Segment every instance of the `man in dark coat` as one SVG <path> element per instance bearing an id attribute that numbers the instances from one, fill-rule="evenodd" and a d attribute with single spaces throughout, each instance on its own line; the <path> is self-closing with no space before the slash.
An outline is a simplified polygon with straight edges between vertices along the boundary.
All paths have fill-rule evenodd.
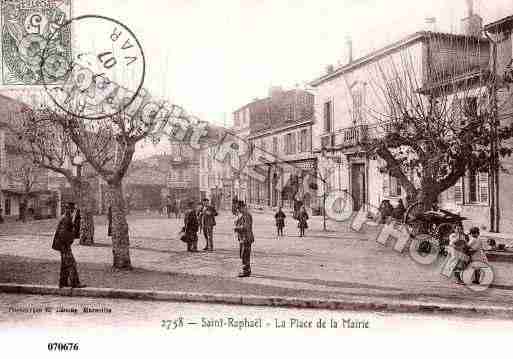
<path id="1" fill-rule="evenodd" d="M 188 239 L 187 244 L 187 251 L 192 252 L 197 252 L 197 245 L 198 239 L 197 234 L 199 227 L 199 223 L 197 217 L 196 209 L 194 207 L 196 202 L 192 201 L 189 204 L 189 208 L 184 217 L 184 227 L 187 238 Z"/>
<path id="2" fill-rule="evenodd" d="M 66 287 L 81 288 L 86 287 L 80 283 L 76 266 L 76 262 L 72 253 L 71 246 L 74 240 L 75 232 L 72 217 L 72 206 L 68 205 L 65 209 L 65 215 L 60 221 L 57 227 L 52 246 L 54 250 L 60 251 L 61 255 L 61 267 L 59 285 L 60 288 Z"/>
<path id="3" fill-rule="evenodd" d="M 203 251 L 213 251 L 213 229 L 216 224 L 215 216 L 219 215 L 218 214 L 214 206 L 209 204 L 209 201 L 206 197 L 203 201 L 203 205 L 200 216 L 200 226 L 203 230 L 204 238 L 205 236 L 206 245 Z"/>
<path id="4" fill-rule="evenodd" d="M 238 239 L 239 243 L 240 257 L 242 261 L 242 269 L 238 276 L 241 277 L 247 277 L 251 275 L 251 265 L 250 261 L 251 255 L 251 246 L 254 241 L 254 237 L 252 227 L 252 217 L 247 208 L 244 202 L 240 201 L 238 207 L 238 212 L 239 212 L 235 221 L 235 225 L 234 230 L 237 234 Z"/>

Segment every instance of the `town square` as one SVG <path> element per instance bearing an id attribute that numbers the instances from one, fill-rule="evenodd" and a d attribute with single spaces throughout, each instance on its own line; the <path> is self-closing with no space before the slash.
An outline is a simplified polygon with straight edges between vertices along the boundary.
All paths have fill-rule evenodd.
<path id="1" fill-rule="evenodd" d="M 38 1 L 1 1 L 2 77 L 0 87 L 0 328 L 17 327 L 21 334 L 28 323 L 66 327 L 97 328 L 123 323 L 132 329 L 146 321 L 154 329 L 175 333 L 196 328 L 205 332 L 288 330 L 296 333 L 341 329 L 362 333 L 394 326 L 438 331 L 446 323 L 449 332 L 460 326 L 508 327 L 513 316 L 513 156 L 513 6 L 507 0 L 394 1 L 276 1 L 162 1 L 148 3 L 112 0 L 103 4 L 73 0 Z M 81 341 L 49 340 L 46 352 L 81 350 Z"/>

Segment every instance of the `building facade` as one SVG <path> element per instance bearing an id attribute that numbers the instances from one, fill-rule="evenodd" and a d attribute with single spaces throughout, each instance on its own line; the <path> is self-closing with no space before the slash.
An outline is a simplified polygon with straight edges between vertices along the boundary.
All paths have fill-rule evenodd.
<path id="1" fill-rule="evenodd" d="M 249 134 L 246 138 L 252 151 L 248 164 L 247 179 L 247 200 L 252 206 L 261 207 L 294 207 L 295 203 L 302 202 L 308 208 L 318 205 L 316 193 L 317 160 L 312 154 L 312 135 L 314 96 L 305 90 L 295 89 L 286 91 L 278 87 L 270 89 L 269 97 L 255 101 L 245 106 L 242 111 L 250 118 L 243 119 L 249 122 Z"/>
<path id="2" fill-rule="evenodd" d="M 380 136 L 394 129 L 386 127 L 386 107 L 393 108 L 387 101 L 394 90 L 398 97 L 413 95 L 403 86 L 405 70 L 411 78 L 407 81 L 416 84 L 415 95 L 422 99 L 422 89 L 440 85 L 446 79 L 453 85 L 459 81 L 465 85 L 461 91 L 486 93 L 486 86 L 481 77 L 490 67 L 490 43 L 482 34 L 482 20 L 478 15 L 471 13 L 462 22 L 463 34 L 447 34 L 422 31 L 411 35 L 397 42 L 355 60 L 348 58 L 346 63 L 338 68 L 328 67 L 325 74 L 312 82 L 316 96 L 315 107 L 316 119 L 313 128 L 313 151 L 318 154 L 319 172 L 319 187 L 326 184 L 328 191 L 337 190 L 346 192 L 352 200 L 353 210 L 357 211 L 366 203 L 372 208 L 377 209 L 382 200 L 387 199 L 394 204 L 400 199 L 406 200 L 406 193 L 394 176 L 383 170 L 385 162 L 378 157 L 366 152 L 364 145 L 369 138 Z M 455 186 L 441 195 L 439 201 L 442 205 L 462 214 L 485 229 L 489 229 L 490 196 L 488 192 L 489 174 L 485 173 L 470 173 Z M 409 176 L 414 183 L 418 180 L 412 172 Z M 451 106 L 457 97 L 454 93 Z"/>

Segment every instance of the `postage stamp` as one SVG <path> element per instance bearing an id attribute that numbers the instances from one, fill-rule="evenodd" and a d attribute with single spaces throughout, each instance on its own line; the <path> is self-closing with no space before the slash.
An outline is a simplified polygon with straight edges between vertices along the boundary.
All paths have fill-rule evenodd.
<path id="1" fill-rule="evenodd" d="M 60 30 L 55 36 L 54 32 L 70 19 L 72 0 L 3 0 L 1 5 L 2 15 L 2 84 L 7 85 L 42 85 L 41 63 L 43 50 L 47 49 L 53 60 L 62 64 L 71 62 L 72 50 L 71 27 Z M 62 80 L 57 78 L 54 83 L 58 83 Z"/>

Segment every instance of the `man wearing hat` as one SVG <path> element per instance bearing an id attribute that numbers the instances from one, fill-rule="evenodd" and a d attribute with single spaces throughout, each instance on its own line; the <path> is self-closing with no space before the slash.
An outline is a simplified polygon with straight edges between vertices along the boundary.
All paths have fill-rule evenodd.
<path id="1" fill-rule="evenodd" d="M 192 252 L 197 252 L 197 245 L 198 239 L 197 235 L 199 224 L 195 208 L 195 202 L 191 200 L 188 204 L 188 210 L 184 217 L 184 227 L 187 238 L 188 239 L 187 244 L 187 251 Z"/>
<path id="2" fill-rule="evenodd" d="M 209 199 L 206 198 L 202 200 L 203 204 L 199 219 L 200 223 L 200 227 L 202 228 L 206 243 L 204 251 L 213 251 L 213 229 L 216 224 L 215 216 L 219 215 L 218 214 L 214 206 L 209 204 Z"/>
<path id="3" fill-rule="evenodd" d="M 243 201 L 239 201 L 237 219 L 236 217 L 234 230 L 237 234 L 238 239 L 239 243 L 240 257 L 242 261 L 242 269 L 238 276 L 241 277 L 247 277 L 251 275 L 251 263 L 250 265 L 251 249 L 252 244 L 254 241 L 254 237 L 252 229 L 252 217 L 247 209 L 246 205 Z"/>
<path id="4" fill-rule="evenodd" d="M 60 221 L 57 227 L 52 246 L 52 249 L 59 251 L 61 254 L 61 265 L 59 285 L 60 288 L 66 287 L 81 288 L 85 287 L 85 285 L 80 284 L 75 260 L 71 248 L 75 235 L 75 230 L 73 220 L 72 218 L 73 204 L 68 204 L 65 208 L 65 212 L 64 216 Z"/>

